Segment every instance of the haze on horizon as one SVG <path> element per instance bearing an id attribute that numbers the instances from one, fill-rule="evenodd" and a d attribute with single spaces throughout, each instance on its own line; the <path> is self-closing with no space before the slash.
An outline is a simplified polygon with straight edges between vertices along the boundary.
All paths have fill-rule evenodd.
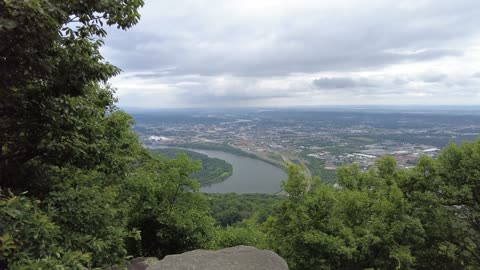
<path id="1" fill-rule="evenodd" d="M 166 0 L 159 1 L 147 0 L 139 24 L 126 32 L 111 28 L 102 52 L 108 61 L 120 67 L 124 72 L 110 81 L 118 89 L 119 105 L 125 107 L 150 108 L 306 106 L 337 105 L 480 105 L 480 2 L 475 0 L 439 1 L 430 0 L 410 1 L 349 1 L 345 0 L 325 1 L 303 0 L 288 1 L 274 0 L 245 0 L 241 1 L 219 0 L 200 1 Z"/>

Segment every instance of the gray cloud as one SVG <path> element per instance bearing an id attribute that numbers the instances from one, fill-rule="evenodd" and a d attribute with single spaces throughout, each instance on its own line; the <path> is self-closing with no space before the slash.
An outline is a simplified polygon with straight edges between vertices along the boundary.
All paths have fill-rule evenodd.
<path id="1" fill-rule="evenodd" d="M 397 77 L 393 79 L 393 84 L 396 85 L 405 85 L 411 82 L 412 81 L 406 78 L 398 77 Z"/>
<path id="2" fill-rule="evenodd" d="M 272 21 L 256 18 L 250 20 L 237 16 L 221 4 L 217 7 L 211 6 L 197 10 L 185 5 L 185 11 L 179 15 L 171 16 L 161 16 L 165 6 L 172 5 L 182 6 L 181 1 L 161 3 L 150 1 L 146 5 L 143 17 L 147 21 L 128 32 L 113 30 L 107 41 L 108 53 L 114 62 L 126 70 L 158 70 L 168 67 L 176 67 L 171 72 L 176 75 L 189 74 L 214 75 L 221 74 L 231 74 L 239 76 L 260 76 L 285 75 L 297 72 L 339 71 L 376 68 L 402 62 L 416 62 L 461 55 L 462 51 L 450 47 L 451 42 L 470 36 L 480 22 L 480 4 L 476 1 L 441 1 L 423 1 L 427 4 L 414 5 L 394 2 L 382 4 L 371 2 L 364 4 L 353 4 L 352 13 L 345 17 L 313 7 L 279 17 Z M 223 19 L 217 22 L 210 17 Z M 150 11 L 158 8 L 158 12 Z M 225 17 L 232 14 L 232 18 Z M 227 14 L 222 16 L 221 11 Z"/>
<path id="3" fill-rule="evenodd" d="M 343 77 L 335 77 L 333 78 L 321 78 L 313 80 L 313 85 L 318 89 L 336 89 L 347 88 L 368 87 L 374 87 L 375 85 L 365 79 L 355 79 Z"/>
<path id="4" fill-rule="evenodd" d="M 374 72 L 379 73 L 397 65 L 412 65 L 450 59 L 460 59 L 470 52 L 467 47 L 480 36 L 480 2 L 473 0 L 441 1 L 430 0 L 418 1 L 371 0 L 359 1 L 314 1 L 306 0 L 288 1 L 250 0 L 238 1 L 220 0 L 198 1 L 168 0 L 160 1 L 147 0 L 140 23 L 132 29 L 126 32 L 111 28 L 103 52 L 107 59 L 125 71 L 123 89 L 131 89 L 138 83 L 153 85 L 157 84 L 178 90 L 172 100 L 189 103 L 264 101 L 277 98 L 292 98 L 326 93 L 328 89 L 336 89 L 346 93 L 361 95 L 392 95 L 408 92 L 443 95 L 442 86 L 460 85 L 454 75 L 431 66 L 431 74 L 398 75 L 392 74 L 371 78 L 363 73 Z M 304 83 L 282 87 L 281 83 L 266 87 L 260 82 L 273 78 L 283 78 L 285 85 L 297 76 L 305 76 Z M 427 83 L 430 89 L 419 89 L 417 83 Z M 229 82 L 220 83 L 217 79 L 227 77 Z M 469 78 L 480 77 L 480 71 Z M 469 81 L 469 87 L 475 87 Z"/>
<path id="5" fill-rule="evenodd" d="M 438 73 L 428 73 L 430 74 L 425 74 L 420 77 L 420 78 L 423 82 L 432 83 L 436 83 L 446 81 L 446 79 L 449 77 L 445 74 Z"/>
<path id="6" fill-rule="evenodd" d="M 170 77 L 172 74 L 172 72 L 168 70 L 164 70 L 166 71 L 154 71 L 146 73 L 133 73 L 126 76 L 126 78 L 131 78 L 150 79 L 154 79 L 166 77 Z"/>

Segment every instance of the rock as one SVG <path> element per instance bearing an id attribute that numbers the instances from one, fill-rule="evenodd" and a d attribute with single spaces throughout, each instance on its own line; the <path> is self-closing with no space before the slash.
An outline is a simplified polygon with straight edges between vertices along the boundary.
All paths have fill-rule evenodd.
<path id="1" fill-rule="evenodd" d="M 151 258 L 139 258 L 132 260 L 132 264 L 127 268 L 130 270 L 289 270 L 285 260 L 275 253 L 267 250 L 260 250 L 256 248 L 247 246 L 238 246 L 215 251 L 203 250 L 196 250 L 177 255 L 170 255 L 159 261 Z"/>
<path id="2" fill-rule="evenodd" d="M 150 265 L 154 265 L 160 262 L 159 261 L 157 258 L 151 257 L 146 258 L 142 257 L 138 257 L 140 258 L 135 258 L 131 260 L 127 268 L 127 270 L 146 270 Z M 123 269 L 118 267 L 110 270 L 118 270 Z"/>

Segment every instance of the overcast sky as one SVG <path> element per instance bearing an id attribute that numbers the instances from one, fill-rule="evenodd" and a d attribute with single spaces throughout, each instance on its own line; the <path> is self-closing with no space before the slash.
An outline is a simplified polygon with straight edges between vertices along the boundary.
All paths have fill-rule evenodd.
<path id="1" fill-rule="evenodd" d="M 108 61 L 120 67 L 124 72 L 110 81 L 118 89 L 119 105 L 125 107 L 163 108 L 247 106 L 360 105 L 471 105 L 480 104 L 480 0 L 416 0 L 412 1 L 386 0 L 331 0 L 284 0 L 206 0 L 202 1 L 164 0 L 147 0 L 139 24 L 125 32 L 111 28 L 102 52 Z"/>

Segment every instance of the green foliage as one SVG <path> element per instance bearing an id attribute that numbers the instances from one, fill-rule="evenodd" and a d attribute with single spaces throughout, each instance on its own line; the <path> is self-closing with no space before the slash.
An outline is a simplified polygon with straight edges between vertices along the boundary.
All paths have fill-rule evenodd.
<path id="1" fill-rule="evenodd" d="M 411 252 L 410 247 L 422 241 L 423 231 L 419 220 L 411 217 L 407 214 L 411 207 L 404 199 L 402 192 L 395 184 L 387 185 L 376 171 L 361 173 L 356 165 L 341 169 L 338 173 L 342 188 L 338 189 L 326 184 L 319 184 L 312 187 L 308 192 L 304 193 L 306 177 L 298 168 L 290 167 L 289 179 L 284 186 L 290 186 L 287 190 L 289 197 L 274 213 L 268 223 L 272 240 L 272 244 L 289 262 L 293 269 L 349 269 L 382 268 L 393 269 L 400 265 L 405 269 L 412 268 L 414 261 Z M 299 185 L 299 189 L 291 187 Z"/>
<path id="2" fill-rule="evenodd" d="M 159 256 L 202 246 L 208 241 L 213 225 L 205 198 L 197 192 L 199 186 L 188 176 L 198 169 L 197 163 L 184 157 L 168 161 L 156 159 L 142 148 L 131 128 L 132 118 L 115 107 L 114 90 L 106 83 L 109 78 L 119 73 L 119 69 L 105 61 L 99 51 L 106 33 L 104 25 L 114 25 L 125 30 L 138 22 L 139 16 L 137 9 L 144 4 L 142 0 L 67 1 L 49 0 L 7 0 L 0 2 L 0 157 L 0 187 L 15 194 L 27 191 L 26 195 L 2 195 L 0 206 L 1 268 L 22 269 L 78 269 L 107 266 L 121 262 L 130 254 L 139 252 L 129 244 L 140 243 L 142 253 Z"/>
<path id="3" fill-rule="evenodd" d="M 187 154 L 188 157 L 194 160 L 197 160 L 201 162 L 201 169 L 196 171 L 192 173 L 191 177 L 195 179 L 203 186 L 224 181 L 226 179 L 232 175 L 233 169 L 232 165 L 225 161 L 217 158 L 211 158 L 206 155 L 192 151 L 187 150 L 183 149 L 173 148 L 164 148 L 160 149 L 149 150 L 153 153 L 157 153 L 168 158 L 175 158 L 178 154 L 183 153 Z"/>
<path id="4" fill-rule="evenodd" d="M 213 216 L 221 227 L 225 227 L 234 225 L 246 219 L 255 219 L 257 223 L 264 223 L 273 210 L 274 206 L 285 199 L 285 196 L 280 195 L 258 194 L 243 194 L 227 193 L 225 194 L 207 194 L 210 208 Z"/>
<path id="5" fill-rule="evenodd" d="M 316 158 L 317 157 L 307 156 L 312 152 L 302 152 L 301 155 L 302 158 L 307 161 L 306 165 L 311 173 L 312 177 L 319 177 L 326 182 L 335 183 L 336 177 L 336 171 L 334 170 L 326 170 L 325 167 L 325 160 Z"/>
<path id="6" fill-rule="evenodd" d="M 107 175 L 96 171 L 77 171 L 73 172 L 69 170 L 59 173 L 64 181 L 62 187 L 58 187 L 55 191 L 50 192 L 44 202 L 47 204 L 52 220 L 60 226 L 64 238 L 63 245 L 67 248 L 73 250 L 80 250 L 92 254 L 92 263 L 99 266 L 110 265 L 121 262 L 127 255 L 125 245 L 126 239 L 137 237 L 136 231 L 128 229 L 127 208 L 119 199 L 118 187 L 111 185 L 101 185 Z"/>
<path id="7" fill-rule="evenodd" d="M 216 234 L 211 242 L 209 247 L 213 249 L 218 249 L 235 246 L 242 245 L 254 246 L 258 248 L 267 248 L 267 236 L 260 226 L 259 226 L 255 220 L 250 219 L 246 219 L 239 223 L 233 226 L 229 226 L 225 228 L 221 228 L 216 231 Z"/>
<path id="8" fill-rule="evenodd" d="M 379 176 L 386 179 L 393 176 L 395 172 L 397 167 L 397 163 L 395 158 L 389 156 L 385 156 L 385 157 L 376 160 L 376 164 L 378 169 Z"/>
<path id="9" fill-rule="evenodd" d="M 444 149 L 438 159 L 436 172 L 441 180 L 439 190 L 436 190 L 441 205 L 448 216 L 454 216 L 452 227 L 454 228 L 453 235 L 456 238 L 449 239 L 449 244 L 451 244 L 456 248 L 455 256 L 467 265 L 472 265 L 470 269 L 480 268 L 480 165 L 480 138 L 476 141 L 462 144 L 461 146 L 451 145 Z"/>
<path id="10" fill-rule="evenodd" d="M 130 176 L 122 187 L 125 198 L 131 208 L 128 214 L 130 218 L 129 227 L 141 230 L 141 241 L 129 244 L 133 255 L 154 256 L 162 257 L 168 254 L 177 253 L 205 246 L 208 242 L 213 231 L 213 220 L 210 216 L 207 202 L 204 195 L 198 192 L 199 187 L 197 182 L 189 177 L 194 171 L 198 170 L 198 163 L 194 163 L 185 155 L 180 155 L 177 159 L 162 161 L 153 159 L 147 162 Z"/>
<path id="11" fill-rule="evenodd" d="M 112 76 L 118 74 L 119 69 L 104 61 L 99 51 L 105 32 L 103 25 L 115 25 L 126 30 L 139 20 L 138 8 L 144 4 L 142 0 L 106 1 L 66 1 L 46 0 L 30 1 L 8 0 L 0 2 L 0 68 L 0 187 L 17 192 L 28 191 L 27 196 L 40 203 L 32 206 L 25 197 L 22 201 L 23 213 L 39 218 L 31 221 L 7 219 L 5 227 L 14 226 L 20 230 L 27 230 L 39 220 L 45 223 L 35 225 L 40 229 L 51 228 L 51 238 L 37 244 L 38 233 L 32 233 L 36 239 L 25 239 L 17 232 L 11 235 L 16 243 L 21 242 L 23 246 L 1 261 L 13 268 L 78 268 L 82 265 L 103 266 L 121 261 L 127 255 L 124 242 L 136 232 L 129 229 L 125 214 L 129 210 L 119 201 L 118 186 L 136 163 L 142 151 L 137 139 L 131 130 L 132 118 L 115 108 L 113 90 L 105 82 Z M 35 248 L 22 248 L 31 244 Z M 38 253 L 24 253 L 34 251 Z"/>
<path id="12" fill-rule="evenodd" d="M 284 189 L 288 194 L 288 198 L 278 206 L 266 223 L 269 239 L 269 245 L 287 260 L 292 269 L 477 269 L 480 265 L 478 261 L 480 234 L 478 225 L 479 215 L 478 187 L 480 156 L 480 140 L 460 146 L 451 145 L 444 150 L 437 160 L 421 156 L 416 167 L 409 171 L 397 169 L 395 160 L 387 156 L 377 160 L 377 169 L 363 171 L 355 164 L 340 168 L 337 172 L 338 187 L 320 183 L 312 185 L 311 189 L 305 190 L 308 180 L 300 167 L 289 166 L 289 179 L 284 184 Z"/>
<path id="13" fill-rule="evenodd" d="M 267 235 L 262 225 L 270 215 L 276 205 L 286 199 L 285 196 L 279 195 L 257 194 L 242 194 L 228 193 L 226 194 L 208 194 L 209 203 L 212 214 L 220 227 L 216 228 L 208 246 L 210 248 L 217 249 L 241 245 L 245 245 L 254 246 L 258 248 L 268 248 Z"/>
<path id="14" fill-rule="evenodd" d="M 99 51 L 103 38 L 106 34 L 102 24 L 115 25 L 124 29 L 129 28 L 139 20 L 137 8 L 144 4 L 142 0 L 74 1 L 41 0 L 36 1 L 8 0 L 0 2 L 0 41 L 0 131 L 0 185 L 19 191 L 29 190 L 29 194 L 43 197 L 48 191 L 48 167 L 70 165 L 81 167 L 93 166 L 102 164 L 102 137 L 106 131 L 102 121 L 114 112 L 112 89 L 104 83 L 111 77 L 119 73 L 119 69 L 104 61 Z"/>
<path id="15" fill-rule="evenodd" d="M 287 168 L 288 180 L 282 182 L 282 188 L 288 195 L 291 200 L 297 200 L 302 198 L 307 191 L 308 185 L 308 181 L 302 167 L 293 164 L 289 164 Z"/>
<path id="16" fill-rule="evenodd" d="M 69 269 L 86 269 L 91 261 L 90 254 L 79 250 L 68 250 L 62 245 L 64 237 L 59 226 L 52 222 L 49 214 L 40 209 L 40 201 L 34 201 L 22 195 L 16 196 L 2 192 L 0 195 L 0 266 L 3 269 L 9 265 L 9 269 L 52 269 L 60 265 Z"/>

